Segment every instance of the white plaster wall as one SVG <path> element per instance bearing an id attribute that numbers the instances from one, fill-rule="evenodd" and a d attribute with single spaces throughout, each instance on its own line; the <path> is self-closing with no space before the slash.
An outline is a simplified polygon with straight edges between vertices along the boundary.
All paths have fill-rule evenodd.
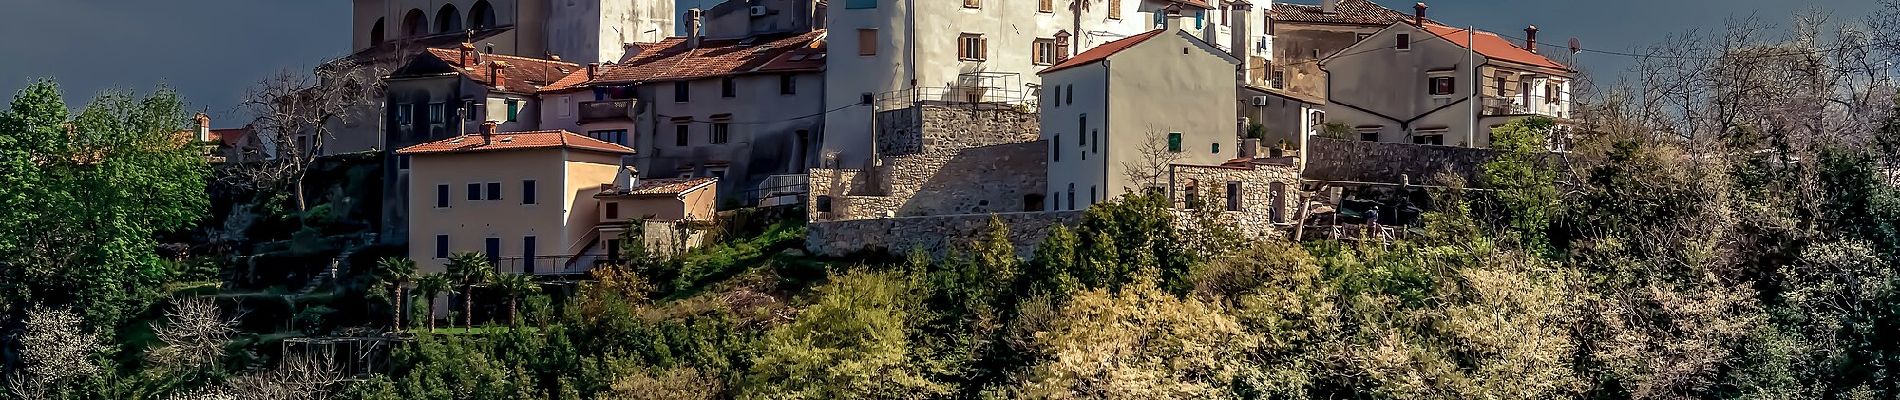
<path id="1" fill-rule="evenodd" d="M 1132 190 L 1139 190 L 1128 176 L 1124 166 L 1142 165 L 1141 144 L 1149 140 L 1150 132 L 1160 132 L 1165 147 L 1166 133 L 1183 132 L 1181 151 L 1173 162 L 1183 164 L 1216 165 L 1236 157 L 1238 112 L 1233 105 L 1236 63 L 1219 50 L 1185 34 L 1164 34 L 1109 57 L 1108 126 L 1103 133 L 1108 161 L 1107 192 L 1115 195 Z M 1212 150 L 1217 143 L 1220 151 Z"/>
<path id="2" fill-rule="evenodd" d="M 1046 205 L 1052 210 L 1085 209 L 1090 203 L 1088 189 L 1096 186 L 1098 193 L 1106 188 L 1111 168 L 1108 157 L 1102 155 L 1107 143 L 1099 143 L 1094 152 L 1090 152 L 1089 142 L 1081 140 L 1082 135 L 1102 136 L 1110 132 L 1105 125 L 1109 122 L 1107 94 L 1109 71 L 1105 63 L 1096 63 L 1053 72 L 1042 76 L 1045 87 L 1040 103 L 1040 130 L 1042 140 L 1049 144 L 1048 182 Z M 1070 186 L 1075 187 L 1076 199 L 1072 209 L 1067 197 Z M 1082 115 L 1088 115 L 1089 130 L 1080 132 Z M 1054 94 L 1058 89 L 1062 92 L 1059 105 Z M 1059 160 L 1054 155 L 1060 145 L 1061 156 Z"/>
<path id="3" fill-rule="evenodd" d="M 546 27 L 550 50 L 567 61 L 581 63 L 618 61 L 624 54 L 626 43 L 656 42 L 673 35 L 676 15 L 672 1 L 652 0 L 544 0 L 552 3 Z"/>
<path id="4" fill-rule="evenodd" d="M 1467 140 L 1473 104 L 1465 103 L 1477 83 L 1471 65 L 1483 65 L 1488 61 L 1481 55 L 1468 55 L 1467 50 L 1446 40 L 1424 40 L 1432 35 L 1411 25 L 1397 24 L 1372 35 L 1358 44 L 1340 52 L 1355 54 L 1349 58 L 1322 62 L 1322 67 L 1328 72 L 1329 103 L 1326 108 L 1330 122 L 1342 122 L 1349 126 L 1380 125 L 1380 142 L 1410 142 L 1416 127 L 1448 127 L 1444 140 L 1445 145 L 1481 145 Z M 1453 94 L 1438 96 L 1430 95 L 1428 76 L 1441 76 L 1430 71 L 1450 69 L 1444 76 L 1456 77 Z M 1410 50 L 1395 49 L 1398 34 L 1410 34 Z"/>
<path id="5" fill-rule="evenodd" d="M 538 96 L 541 103 L 539 109 L 540 124 L 539 129 L 556 130 L 566 130 L 571 132 L 584 133 L 579 124 L 579 103 L 593 100 L 593 95 L 591 91 L 582 90 L 553 93 L 543 93 Z"/>

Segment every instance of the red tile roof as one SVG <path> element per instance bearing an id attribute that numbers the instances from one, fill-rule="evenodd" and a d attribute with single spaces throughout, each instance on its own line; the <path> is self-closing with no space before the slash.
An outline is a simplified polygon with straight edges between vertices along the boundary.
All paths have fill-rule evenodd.
<path id="1" fill-rule="evenodd" d="M 1411 14 L 1384 7 L 1369 0 L 1339 0 L 1334 13 L 1326 13 L 1321 5 L 1312 5 L 1273 3 L 1269 14 L 1274 22 L 1284 22 L 1383 26 L 1403 21 L 1410 21 L 1414 18 Z"/>
<path id="2" fill-rule="evenodd" d="M 541 88 L 540 92 L 552 92 L 568 90 L 586 82 L 588 78 L 588 72 L 584 67 L 570 73 L 558 80 L 548 85 Z"/>
<path id="3" fill-rule="evenodd" d="M 219 141 L 225 146 L 236 147 L 243 146 L 246 140 L 256 133 L 252 126 L 248 125 L 242 128 L 210 129 L 209 132 L 210 140 Z"/>
<path id="4" fill-rule="evenodd" d="M 597 78 L 588 83 L 624 83 L 699 79 L 768 71 L 817 71 L 823 69 L 823 57 L 810 61 L 814 49 L 823 49 L 825 30 L 794 34 L 763 35 L 744 39 L 725 39 L 703 40 L 698 48 L 689 48 L 685 38 L 673 37 L 657 43 L 639 46 L 643 51 L 619 64 L 602 66 Z M 807 55 L 802 59 L 793 61 L 800 54 Z"/>
<path id="5" fill-rule="evenodd" d="M 1491 59 L 1502 60 L 1539 67 L 1551 68 L 1569 71 L 1568 67 L 1537 53 L 1531 52 L 1492 32 L 1476 31 L 1469 35 L 1464 28 L 1456 28 L 1427 23 L 1424 29 L 1461 47 L 1466 47 Z M 1476 43 L 1475 47 L 1467 44 L 1468 36 Z"/>
<path id="6" fill-rule="evenodd" d="M 1052 72 L 1085 65 L 1103 60 L 1115 54 L 1146 41 L 1165 32 L 1165 28 L 1147 32 L 1109 42 L 1092 48 L 1058 64 L 1042 70 L 1037 74 L 1046 74 Z"/>
<path id="7" fill-rule="evenodd" d="M 547 130 L 543 131 L 511 132 L 496 133 L 486 140 L 480 135 L 464 135 L 436 141 L 419 144 L 398 150 L 396 154 L 406 155 L 419 154 L 456 153 L 552 148 L 562 148 L 618 154 L 634 154 L 634 150 L 623 146 L 560 130 Z"/>
<path id="8" fill-rule="evenodd" d="M 716 181 L 718 178 L 708 177 L 693 178 L 640 179 L 637 185 L 624 192 L 600 193 L 598 197 L 635 196 L 678 195 L 696 190 Z"/>
<path id="9" fill-rule="evenodd" d="M 462 49 L 451 49 L 431 48 L 427 50 L 429 54 L 456 68 L 469 79 L 487 84 L 494 82 L 490 77 L 491 67 L 499 62 L 507 66 L 500 70 L 503 82 L 502 90 L 519 93 L 536 93 L 544 87 L 553 84 L 577 70 L 585 70 L 576 64 L 559 61 L 493 54 L 477 54 L 475 65 L 463 65 L 460 58 Z"/>

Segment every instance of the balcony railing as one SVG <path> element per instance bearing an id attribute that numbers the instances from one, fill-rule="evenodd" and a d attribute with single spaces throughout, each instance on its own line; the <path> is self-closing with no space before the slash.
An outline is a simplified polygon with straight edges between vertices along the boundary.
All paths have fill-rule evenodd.
<path id="1" fill-rule="evenodd" d="M 793 203 L 803 200 L 804 194 L 809 193 L 809 175 L 804 174 L 769 175 L 759 186 L 744 193 L 744 200 L 747 205 L 754 206 L 769 206 Z"/>
<path id="2" fill-rule="evenodd" d="M 581 122 L 586 122 L 620 120 L 631 120 L 635 114 L 636 100 L 609 100 L 607 101 L 599 101 L 583 102 L 579 104 L 579 114 Z"/>
<path id="3" fill-rule="evenodd" d="M 521 257 L 503 257 L 493 261 L 496 272 L 503 274 L 558 275 L 565 275 L 586 274 L 591 266 L 580 263 L 569 263 L 576 256 L 538 256 L 530 259 Z"/>
<path id="4" fill-rule="evenodd" d="M 1481 103 L 1483 107 L 1485 115 L 1515 115 L 1530 114 L 1531 110 L 1527 107 L 1521 104 L 1517 103 L 1515 98 L 1492 96 L 1484 96 Z"/>

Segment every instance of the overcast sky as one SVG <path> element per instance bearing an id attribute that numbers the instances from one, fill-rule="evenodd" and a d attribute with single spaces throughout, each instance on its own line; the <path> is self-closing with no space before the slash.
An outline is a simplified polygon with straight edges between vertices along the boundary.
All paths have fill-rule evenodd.
<path id="1" fill-rule="evenodd" d="M 145 92 L 161 83 L 179 90 L 194 109 L 208 110 L 218 120 L 229 118 L 246 86 L 283 67 L 307 70 L 318 63 L 349 52 L 350 2 L 339 0 L 0 0 L 8 11 L 0 16 L 0 65 L 0 91 L 8 98 L 34 78 L 58 79 L 72 105 L 82 104 L 98 91 L 117 87 Z M 1430 0 L 1429 16 L 1447 24 L 1472 26 L 1520 37 L 1524 26 L 1534 23 L 1540 27 L 1540 40 L 1558 45 L 1576 36 L 1586 48 L 1623 51 L 1655 42 L 1661 36 L 1695 28 L 1718 29 L 1727 18 L 1756 15 L 1783 27 L 1792 13 L 1817 6 L 1839 18 L 1863 18 L 1878 5 L 1872 0 Z M 1628 59 L 1585 52 L 1579 64 L 1600 76 L 1619 73 L 1628 67 Z M 1412 0 L 1375 0 L 1383 5 L 1410 12 Z M 683 7 L 708 7 L 719 0 L 679 0 Z M 1296 0 L 1289 3 L 1316 3 L 1320 0 Z"/>

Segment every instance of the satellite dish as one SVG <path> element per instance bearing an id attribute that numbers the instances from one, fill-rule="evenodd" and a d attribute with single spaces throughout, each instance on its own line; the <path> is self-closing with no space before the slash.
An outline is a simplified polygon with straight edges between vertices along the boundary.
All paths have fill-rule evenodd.
<path id="1" fill-rule="evenodd" d="M 1570 52 L 1574 54 L 1581 52 L 1580 40 L 1574 37 L 1570 38 L 1568 43 Z"/>

